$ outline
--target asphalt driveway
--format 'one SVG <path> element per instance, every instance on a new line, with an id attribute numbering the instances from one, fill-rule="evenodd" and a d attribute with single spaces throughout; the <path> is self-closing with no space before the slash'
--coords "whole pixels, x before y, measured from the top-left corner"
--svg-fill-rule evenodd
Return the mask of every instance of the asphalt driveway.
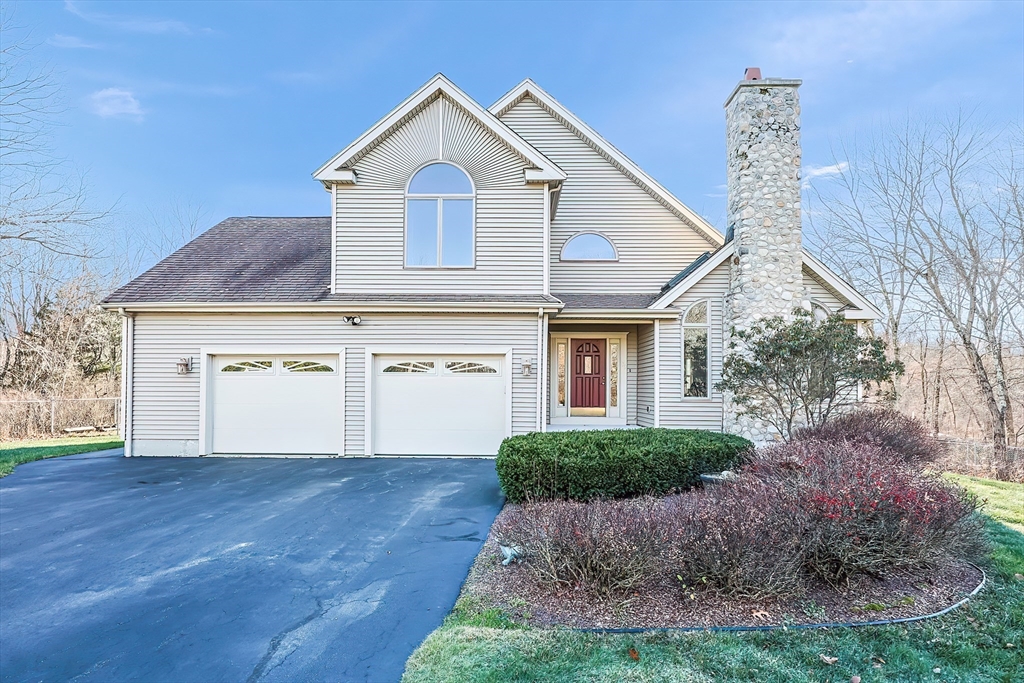
<path id="1" fill-rule="evenodd" d="M 502 502 L 492 461 L 475 459 L 303 459 L 125 458 L 72 456 L 21 465 L 0 483 L 0 678 L 4 681 L 174 681 L 394 681 L 400 678 L 406 658 L 449 610 Z"/>

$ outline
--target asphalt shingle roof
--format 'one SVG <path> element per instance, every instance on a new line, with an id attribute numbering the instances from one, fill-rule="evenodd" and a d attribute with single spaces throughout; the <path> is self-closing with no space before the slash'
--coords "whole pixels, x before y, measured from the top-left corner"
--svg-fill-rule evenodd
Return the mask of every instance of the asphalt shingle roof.
<path id="1" fill-rule="evenodd" d="M 556 297 L 564 303 L 566 309 L 646 309 L 659 295 L 653 294 L 555 294 Z"/>
<path id="2" fill-rule="evenodd" d="M 331 221 L 329 217 L 283 218 L 243 217 L 226 219 L 108 296 L 103 303 L 182 302 L 305 302 L 322 300 L 330 293 L 330 238 Z"/>

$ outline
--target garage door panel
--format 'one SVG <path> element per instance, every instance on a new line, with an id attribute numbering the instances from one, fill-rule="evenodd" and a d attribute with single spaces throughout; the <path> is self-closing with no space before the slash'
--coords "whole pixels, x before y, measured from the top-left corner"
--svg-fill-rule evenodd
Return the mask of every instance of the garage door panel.
<path id="1" fill-rule="evenodd" d="M 342 449 L 341 387 L 337 356 L 289 356 L 216 357 L 214 363 L 212 428 L 214 453 L 235 454 L 255 454 L 337 455 Z M 289 368 L 303 370 L 290 372 Z"/>
<path id="2" fill-rule="evenodd" d="M 506 379 L 503 368 L 504 358 L 500 356 L 382 357 L 375 360 L 374 395 L 374 451 L 379 454 L 466 455 L 494 455 L 507 430 L 507 412 Z"/>

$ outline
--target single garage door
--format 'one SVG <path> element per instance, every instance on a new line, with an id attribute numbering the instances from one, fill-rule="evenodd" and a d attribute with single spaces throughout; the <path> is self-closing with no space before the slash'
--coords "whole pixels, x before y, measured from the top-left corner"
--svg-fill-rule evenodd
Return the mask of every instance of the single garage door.
<path id="1" fill-rule="evenodd" d="M 507 431 L 506 418 L 507 409 L 505 356 L 376 356 L 374 364 L 373 415 L 373 450 L 380 455 L 471 455 L 494 456 Z"/>
<path id="2" fill-rule="evenodd" d="M 274 355 L 253 356 L 215 356 L 213 361 L 212 402 L 212 449 L 218 454 L 265 455 L 275 454 L 296 455 L 338 455 L 342 448 L 341 390 L 338 356 Z"/>

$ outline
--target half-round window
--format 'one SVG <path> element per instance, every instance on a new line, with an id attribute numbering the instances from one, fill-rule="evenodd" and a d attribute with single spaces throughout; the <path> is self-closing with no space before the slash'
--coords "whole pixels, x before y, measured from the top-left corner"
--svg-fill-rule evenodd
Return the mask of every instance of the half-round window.
<path id="1" fill-rule="evenodd" d="M 405 264 L 409 267 L 472 267 L 474 263 L 474 189 L 470 177 L 455 165 L 438 161 L 423 167 L 410 178 L 406 196 L 406 235 Z"/>
<path id="2" fill-rule="evenodd" d="M 617 260 L 617 253 L 613 243 L 601 234 L 590 232 L 576 234 L 567 240 L 563 246 L 560 259 L 564 261 L 573 261 L 577 260 L 586 261 L 612 261 Z"/>
<path id="3" fill-rule="evenodd" d="M 832 314 L 828 307 L 818 301 L 812 300 L 811 303 L 811 312 L 817 322 L 823 322 Z"/>

